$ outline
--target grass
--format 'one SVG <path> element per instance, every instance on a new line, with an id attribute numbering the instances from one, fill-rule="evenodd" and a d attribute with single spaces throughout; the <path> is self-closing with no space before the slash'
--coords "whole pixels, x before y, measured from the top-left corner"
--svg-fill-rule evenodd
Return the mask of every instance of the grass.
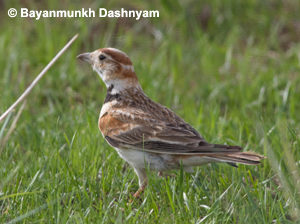
<path id="1" fill-rule="evenodd" d="M 299 40 L 300 6 L 297 1 L 227 1 L 187 1 L 183 2 L 166 0 L 149 2 L 135 1 L 126 4 L 115 1 L 84 2 L 55 0 L 48 3 L 13 1 L 1 1 L 0 38 L 0 90 L 1 94 L 0 111 L 4 111 L 19 95 L 70 37 L 79 32 L 79 38 L 35 88 L 28 98 L 15 130 L 6 144 L 0 147 L 0 223 L 7 223 L 177 223 L 294 223 L 300 221 L 300 193 L 299 184 L 300 146 L 299 129 L 300 113 Z M 159 179 L 155 173 L 149 172 L 149 185 L 141 199 L 130 204 L 131 195 L 138 187 L 138 181 L 133 171 L 102 138 L 97 126 L 98 115 L 106 93 L 105 87 L 91 68 L 76 61 L 76 55 L 104 46 L 111 46 L 122 49 L 130 55 L 141 84 L 149 97 L 170 107 L 191 124 L 210 142 L 242 145 L 246 150 L 252 150 L 268 157 L 260 166 L 240 166 L 236 169 L 224 164 L 213 164 L 200 167 L 192 175 L 175 170 L 176 178 Z M 119 8 L 160 9 L 160 18 L 137 21 L 133 19 L 42 19 L 38 21 L 21 18 L 8 18 L 6 13 L 10 7 L 21 8 L 42 9 Z M 0 124 L 0 141 L 4 138 L 17 112 Z"/>

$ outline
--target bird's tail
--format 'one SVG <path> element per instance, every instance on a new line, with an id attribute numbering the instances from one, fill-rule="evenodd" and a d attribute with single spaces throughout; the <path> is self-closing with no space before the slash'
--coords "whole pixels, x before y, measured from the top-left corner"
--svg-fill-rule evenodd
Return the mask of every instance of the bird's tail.
<path id="1" fill-rule="evenodd" d="M 239 163 L 249 165 L 255 165 L 259 164 L 261 160 L 265 158 L 264 156 L 251 152 L 234 152 L 232 153 L 218 153 L 214 154 L 213 158 L 217 161 L 222 162 L 226 162 L 230 164 L 234 163 Z"/>
<path id="2" fill-rule="evenodd" d="M 259 164 L 261 160 L 265 158 L 265 157 L 256 153 L 252 152 L 241 152 L 242 148 L 239 146 L 222 145 L 218 144 L 208 144 L 212 153 L 209 157 L 218 162 L 225 162 L 230 164 L 231 165 L 235 165 L 235 163 L 239 163 L 249 165 L 255 165 Z"/>
<path id="3" fill-rule="evenodd" d="M 200 146 L 194 151 L 186 153 L 180 156 L 180 158 L 185 166 L 189 167 L 198 166 L 206 163 L 215 162 L 223 162 L 236 167 L 236 163 L 250 165 L 255 165 L 259 164 L 261 160 L 265 158 L 265 157 L 256 153 L 252 152 L 241 152 L 242 148 L 239 146 L 231 146 L 227 145 L 213 144 L 205 143 Z"/>

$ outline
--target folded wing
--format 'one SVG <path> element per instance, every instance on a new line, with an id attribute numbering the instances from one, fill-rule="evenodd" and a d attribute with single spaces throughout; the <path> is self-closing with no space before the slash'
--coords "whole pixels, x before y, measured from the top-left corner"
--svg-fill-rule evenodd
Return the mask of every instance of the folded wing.
<path id="1" fill-rule="evenodd" d="M 231 146 L 207 143 L 195 129 L 181 119 L 174 122 L 166 122 L 162 120 L 154 119 L 148 114 L 144 114 L 140 111 L 133 112 L 129 114 L 119 109 L 111 112 L 109 116 L 113 117 L 113 119 L 118 121 L 118 125 L 126 126 L 126 129 L 122 128 L 113 128 L 117 131 L 107 131 L 105 137 L 106 139 L 112 146 L 125 149 L 133 149 L 142 150 L 154 153 L 174 154 L 184 155 L 197 154 L 228 153 L 239 152 L 242 148 L 238 146 Z M 110 125 L 108 126 L 112 128 L 114 126 Z"/>

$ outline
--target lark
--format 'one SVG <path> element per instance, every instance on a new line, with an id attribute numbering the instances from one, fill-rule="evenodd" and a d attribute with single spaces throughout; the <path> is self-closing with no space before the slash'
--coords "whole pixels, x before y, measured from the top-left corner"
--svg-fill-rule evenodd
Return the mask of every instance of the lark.
<path id="1" fill-rule="evenodd" d="M 233 165 L 237 163 L 251 165 L 257 165 L 264 157 L 253 152 L 242 152 L 241 146 L 234 146 L 208 143 L 199 133 L 199 132 L 168 108 L 152 100 L 144 93 L 136 75 L 132 62 L 126 53 L 114 48 L 102 48 L 92 52 L 80 54 L 78 58 L 88 63 L 92 66 L 93 70 L 97 72 L 107 87 L 107 94 L 100 113 L 98 125 L 101 132 L 106 141 L 116 150 L 120 157 L 130 164 L 133 168 L 139 180 L 139 188 L 133 196 L 138 198 L 144 190 L 147 184 L 147 169 L 158 171 L 160 174 L 165 171 L 182 168 L 188 172 L 192 172 L 194 167 L 205 164 L 215 162 L 224 162 Z"/>

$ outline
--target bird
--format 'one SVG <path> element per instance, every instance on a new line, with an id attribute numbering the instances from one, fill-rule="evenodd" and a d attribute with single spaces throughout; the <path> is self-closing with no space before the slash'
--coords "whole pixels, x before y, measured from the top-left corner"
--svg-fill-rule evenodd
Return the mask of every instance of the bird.
<path id="1" fill-rule="evenodd" d="M 132 63 L 128 55 L 119 49 L 107 47 L 98 49 L 94 51 L 80 54 L 77 58 L 92 65 L 93 70 L 97 72 L 107 88 L 107 93 L 99 115 L 98 125 L 101 132 L 107 143 L 115 149 L 121 158 L 132 166 L 139 180 L 139 189 L 132 195 L 135 198 L 139 197 L 146 187 L 148 182 L 147 177 L 147 169 L 155 171 L 160 175 L 164 172 L 183 168 L 183 171 L 192 172 L 194 167 L 209 163 L 217 162 L 221 162 L 236 166 L 236 164 L 257 165 L 265 157 L 259 154 L 252 152 L 242 152 L 242 147 L 236 146 L 208 143 L 199 132 L 168 108 L 150 99 L 144 92 L 139 82 Z"/>

